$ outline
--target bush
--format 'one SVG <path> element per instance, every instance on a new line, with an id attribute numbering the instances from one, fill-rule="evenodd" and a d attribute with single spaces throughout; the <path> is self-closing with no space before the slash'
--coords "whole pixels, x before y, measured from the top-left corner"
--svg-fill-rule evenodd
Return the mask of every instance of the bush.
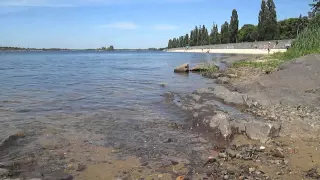
<path id="1" fill-rule="evenodd" d="M 281 60 L 288 60 L 292 59 L 309 54 L 318 53 L 320 53 L 320 15 L 318 15 L 318 16 L 312 19 L 308 27 L 301 32 L 293 43 L 291 48 L 289 48 L 287 52 L 283 53 L 278 53 L 274 54 L 274 58 L 277 58 Z"/>

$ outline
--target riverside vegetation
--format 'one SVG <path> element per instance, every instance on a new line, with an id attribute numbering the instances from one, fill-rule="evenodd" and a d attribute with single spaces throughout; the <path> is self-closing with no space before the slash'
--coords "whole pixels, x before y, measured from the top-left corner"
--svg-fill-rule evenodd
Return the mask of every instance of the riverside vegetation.
<path id="1" fill-rule="evenodd" d="M 303 16 L 301 15 L 298 17 L 277 21 L 277 15 L 276 8 L 275 4 L 273 0 L 261 1 L 261 8 L 258 17 L 258 25 L 248 24 L 243 25 L 239 30 L 239 19 L 237 10 L 235 8 L 232 12 L 230 23 L 225 21 L 222 25 L 219 33 L 218 26 L 214 22 L 210 33 L 209 35 L 208 30 L 205 25 L 196 26 L 190 33 L 180 37 L 171 39 L 168 42 L 168 49 L 172 48 L 176 48 L 190 46 L 212 45 L 217 44 L 235 43 L 242 42 L 248 42 L 261 41 L 272 40 L 293 39 L 307 27 L 313 17 L 315 16 L 319 10 L 319 0 L 315 0 L 313 4 L 311 4 L 312 8 L 312 11 L 308 13 L 308 16 Z"/>

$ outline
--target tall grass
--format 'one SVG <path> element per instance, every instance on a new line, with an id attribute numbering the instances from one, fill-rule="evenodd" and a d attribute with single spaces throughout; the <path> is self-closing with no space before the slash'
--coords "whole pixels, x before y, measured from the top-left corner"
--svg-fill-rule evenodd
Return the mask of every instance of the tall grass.
<path id="1" fill-rule="evenodd" d="M 318 53 L 320 53 L 320 24 L 316 26 L 311 26 L 307 28 L 302 32 L 301 32 L 293 43 L 291 48 L 289 48 L 287 52 L 283 53 L 277 53 L 273 55 L 273 57 L 280 60 L 284 60 L 284 61 L 293 59 L 302 56 L 309 54 Z"/>

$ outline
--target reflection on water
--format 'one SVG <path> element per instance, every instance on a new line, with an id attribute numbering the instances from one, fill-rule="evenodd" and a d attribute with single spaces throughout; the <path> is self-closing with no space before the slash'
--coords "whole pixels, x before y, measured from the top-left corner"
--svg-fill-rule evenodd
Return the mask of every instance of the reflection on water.
<path id="1" fill-rule="evenodd" d="M 127 147 L 128 153 L 132 153 L 138 148 L 145 148 L 145 152 L 140 149 L 140 156 L 148 156 L 149 148 L 157 149 L 159 154 L 188 156 L 187 152 L 198 146 L 204 146 L 204 144 L 196 142 L 192 143 L 192 139 L 199 136 L 184 130 L 178 130 L 167 127 L 171 123 L 182 123 L 186 118 L 184 114 L 171 106 L 164 104 L 161 95 L 168 91 L 175 92 L 182 94 L 191 92 L 199 87 L 211 86 L 213 81 L 205 79 L 197 74 L 173 74 L 173 68 L 183 63 L 189 63 L 193 65 L 200 62 L 211 61 L 215 56 L 211 54 L 171 53 L 154 52 L 150 53 L 144 52 L 128 52 L 114 53 L 92 52 L 21 52 L 13 53 L 0 53 L 0 61 L 1 65 L 0 74 L 0 141 L 19 131 L 23 130 L 27 136 L 22 141 L 13 145 L 8 149 L 0 149 L 0 161 L 17 158 L 38 148 L 40 140 L 52 136 L 52 139 L 80 137 L 89 141 L 94 144 L 104 146 L 111 146 L 116 142 L 121 142 Z M 163 142 L 169 137 L 179 139 L 175 145 L 164 145 Z M 167 84 L 164 88 L 159 85 L 163 83 Z"/>

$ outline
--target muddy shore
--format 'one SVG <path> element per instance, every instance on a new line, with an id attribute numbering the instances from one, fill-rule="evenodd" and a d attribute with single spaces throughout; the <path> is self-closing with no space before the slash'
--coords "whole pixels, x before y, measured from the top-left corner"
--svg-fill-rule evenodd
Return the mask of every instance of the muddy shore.
<path id="1" fill-rule="evenodd" d="M 222 71 L 203 73 L 206 77 L 214 79 L 217 85 L 211 88 L 200 89 L 187 96 L 179 97 L 175 103 L 191 115 L 194 127 L 203 129 L 207 132 L 215 133 L 231 142 L 224 150 L 218 151 L 212 158 L 218 161 L 219 167 L 223 167 L 225 173 L 211 173 L 207 178 L 220 179 L 320 179 L 319 169 L 320 161 L 319 155 L 320 151 L 319 131 L 320 125 L 319 87 L 320 83 L 320 55 L 309 55 L 284 63 L 274 72 L 265 72 L 258 68 L 246 67 L 233 68 L 231 64 L 244 58 L 240 56 L 223 60 L 230 67 Z M 254 62 L 261 57 L 253 57 L 246 59 Z"/>
<path id="2" fill-rule="evenodd" d="M 131 148 L 119 142 L 98 145 L 100 141 L 107 137 L 95 136 L 88 139 L 76 132 L 70 133 L 70 137 L 63 137 L 59 130 L 42 127 L 45 136 L 37 142 L 37 149 L 21 155 L 19 160 L 0 162 L 0 179 L 14 180 L 65 180 L 78 179 L 82 180 L 127 179 L 186 179 L 292 179 L 320 179 L 319 169 L 320 161 L 319 121 L 320 117 L 319 104 L 320 66 L 319 55 L 309 55 L 282 65 L 278 71 L 268 74 L 258 69 L 244 68 L 227 68 L 220 72 L 203 74 L 217 83 L 212 87 L 199 89 L 188 95 L 183 95 L 170 92 L 163 95 L 163 104 L 181 109 L 188 117 L 185 123 L 162 124 L 158 122 L 152 122 L 142 125 L 147 132 L 162 126 L 172 130 L 171 136 L 163 136 L 160 142 L 154 142 L 145 137 L 145 145 L 138 148 Z M 18 132 L 10 136 L 0 144 L 2 154 L 16 155 L 11 150 L 10 146 L 18 146 L 28 139 L 31 132 Z M 222 63 L 228 66 L 237 61 L 250 59 L 254 61 L 258 57 L 244 55 L 222 59 Z M 183 132 L 187 141 L 179 138 L 174 132 Z M 192 141 L 187 147 L 181 144 Z"/>

